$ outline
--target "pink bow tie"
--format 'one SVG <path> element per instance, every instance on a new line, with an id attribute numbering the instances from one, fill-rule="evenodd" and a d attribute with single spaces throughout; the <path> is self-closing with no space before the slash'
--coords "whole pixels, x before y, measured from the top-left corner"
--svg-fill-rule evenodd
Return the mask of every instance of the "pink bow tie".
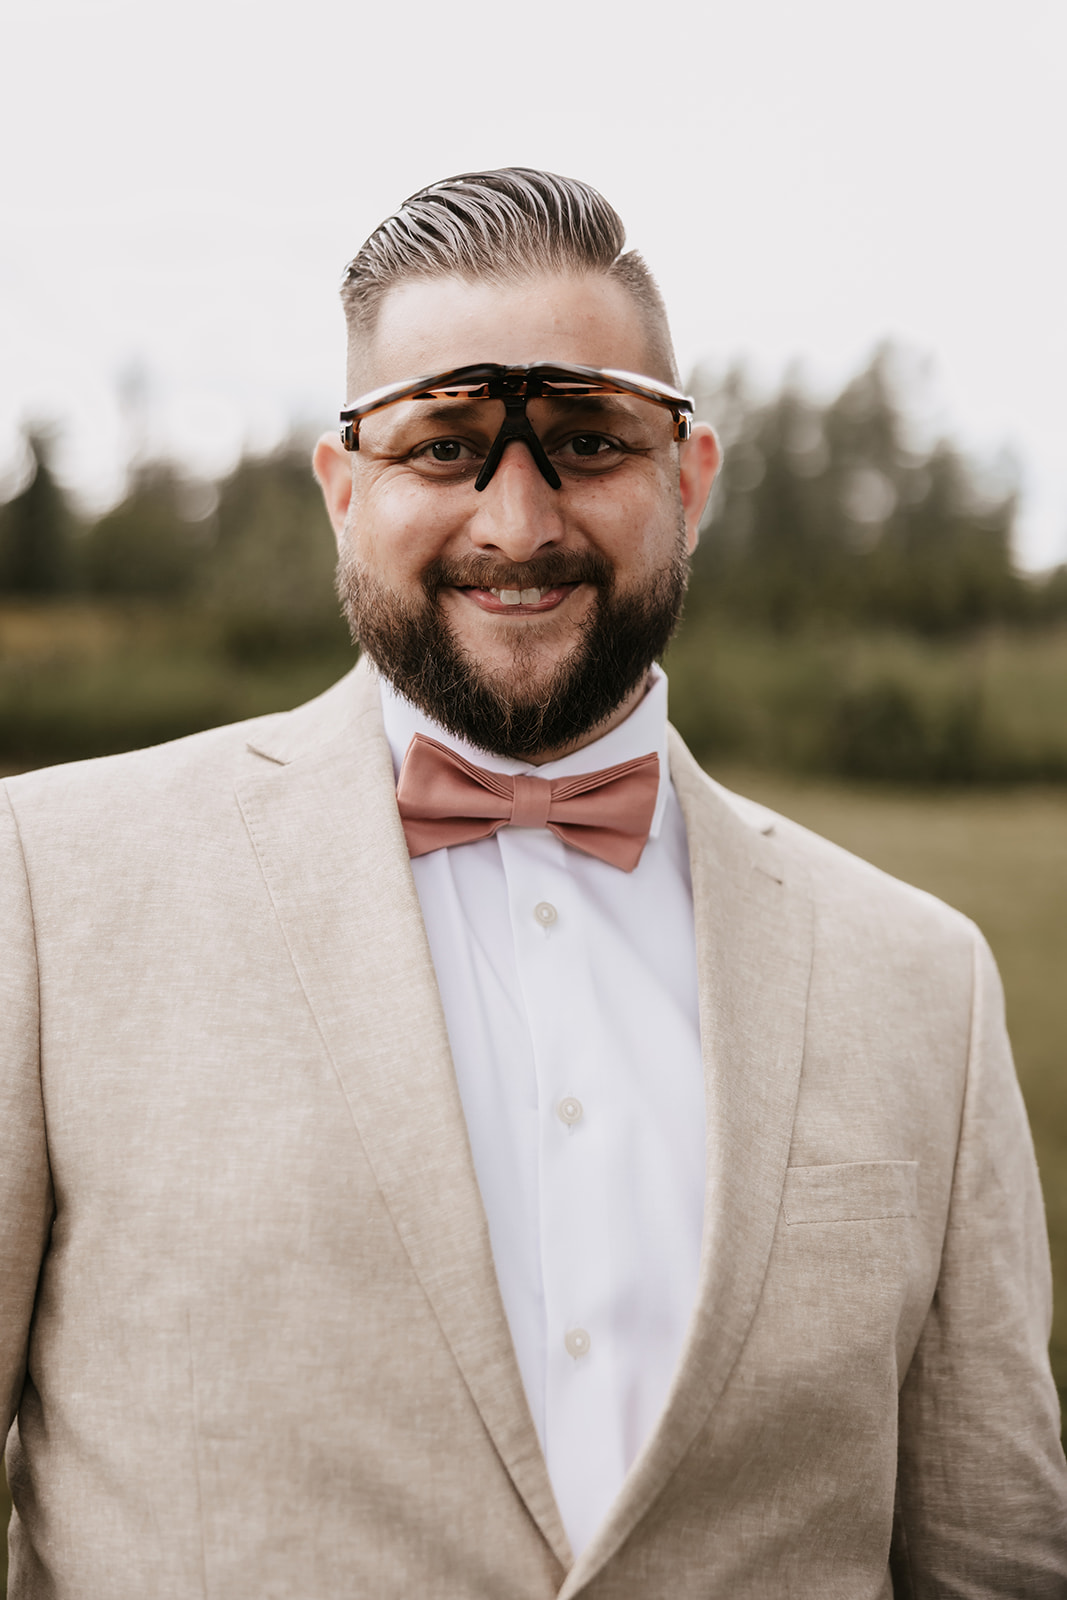
<path id="1" fill-rule="evenodd" d="M 502 826 L 547 827 L 567 844 L 630 873 L 638 864 L 649 832 L 659 789 L 659 757 L 653 753 L 606 769 L 565 778 L 546 779 L 525 775 L 510 776 L 483 770 L 435 740 L 416 733 L 406 753 L 397 785 L 397 801 L 410 854 L 412 858 L 447 846 L 468 843 L 490 837 Z"/>

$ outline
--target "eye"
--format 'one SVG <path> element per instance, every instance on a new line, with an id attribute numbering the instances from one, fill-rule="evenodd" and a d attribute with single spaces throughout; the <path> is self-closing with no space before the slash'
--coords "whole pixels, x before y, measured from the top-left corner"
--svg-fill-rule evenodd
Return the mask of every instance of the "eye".
<path id="1" fill-rule="evenodd" d="M 576 455 L 588 458 L 602 454 L 613 447 L 613 442 L 602 435 L 589 433 L 575 436 L 569 442 L 571 448 Z"/>
<path id="2" fill-rule="evenodd" d="M 574 471 L 585 472 L 610 469 L 621 461 L 627 452 L 627 447 L 616 438 L 597 432 L 573 433 L 559 442 L 551 452 L 563 468 L 569 468 Z"/>
<path id="3" fill-rule="evenodd" d="M 437 462 L 446 463 L 453 463 L 464 459 L 464 451 L 467 447 L 463 446 L 458 440 L 450 439 L 442 439 L 434 441 L 420 453 Z"/>
<path id="4" fill-rule="evenodd" d="M 415 467 L 431 473 L 448 468 L 452 469 L 452 474 L 464 472 L 480 460 L 479 453 L 469 444 L 460 439 L 443 437 L 425 441 L 409 452 L 408 460 Z"/>

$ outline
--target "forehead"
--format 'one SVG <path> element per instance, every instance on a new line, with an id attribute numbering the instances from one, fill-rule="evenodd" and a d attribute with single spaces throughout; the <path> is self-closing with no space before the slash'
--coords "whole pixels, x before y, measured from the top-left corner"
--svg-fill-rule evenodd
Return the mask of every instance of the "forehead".
<path id="1" fill-rule="evenodd" d="M 383 300 L 375 333 L 352 375 L 362 391 L 407 378 L 481 362 L 515 365 L 552 361 L 648 373 L 650 359 L 646 334 L 638 307 L 624 287 L 602 274 L 567 277 L 539 276 L 517 284 L 473 283 L 457 278 L 407 281 L 391 291 Z"/>

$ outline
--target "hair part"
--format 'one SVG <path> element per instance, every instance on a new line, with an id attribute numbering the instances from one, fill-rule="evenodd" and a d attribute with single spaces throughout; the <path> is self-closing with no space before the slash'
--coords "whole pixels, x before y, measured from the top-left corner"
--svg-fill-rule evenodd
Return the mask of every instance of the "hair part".
<path id="1" fill-rule="evenodd" d="M 593 188 L 584 182 L 533 169 L 517 167 L 457 175 L 418 191 L 374 230 L 347 268 L 340 291 L 347 324 L 350 384 L 359 353 L 373 337 L 383 301 L 389 292 L 408 280 L 458 277 L 470 282 L 521 283 L 542 275 L 566 276 L 599 273 L 619 283 L 634 300 L 644 322 L 652 365 L 660 367 L 660 375 L 677 385 L 679 381 L 666 311 L 658 285 L 638 251 L 624 252 L 626 233 L 617 211 Z"/>

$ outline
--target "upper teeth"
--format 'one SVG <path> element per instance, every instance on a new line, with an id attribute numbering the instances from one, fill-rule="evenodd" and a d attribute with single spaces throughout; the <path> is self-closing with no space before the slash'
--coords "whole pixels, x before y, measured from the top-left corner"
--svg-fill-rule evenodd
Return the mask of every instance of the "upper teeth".
<path id="1" fill-rule="evenodd" d="M 491 593 L 506 605 L 531 605 L 539 603 L 548 591 L 547 588 L 507 589 L 492 588 Z"/>

